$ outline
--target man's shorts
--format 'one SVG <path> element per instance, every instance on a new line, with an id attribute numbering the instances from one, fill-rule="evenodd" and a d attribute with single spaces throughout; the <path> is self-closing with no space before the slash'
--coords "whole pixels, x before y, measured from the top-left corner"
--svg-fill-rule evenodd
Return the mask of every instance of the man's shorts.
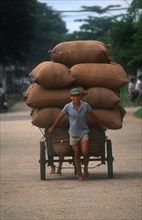
<path id="1" fill-rule="evenodd" d="M 86 134 L 80 137 L 81 136 L 71 136 L 70 134 L 70 144 L 71 146 L 77 144 L 81 141 L 87 141 L 89 138 L 88 134 Z"/>

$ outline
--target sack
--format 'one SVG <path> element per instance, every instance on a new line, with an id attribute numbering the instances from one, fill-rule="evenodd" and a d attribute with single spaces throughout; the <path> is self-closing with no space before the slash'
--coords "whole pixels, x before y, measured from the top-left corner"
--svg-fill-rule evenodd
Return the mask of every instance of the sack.
<path id="1" fill-rule="evenodd" d="M 73 151 L 71 147 L 70 145 L 69 147 L 69 138 L 68 129 L 61 128 L 59 129 L 60 128 L 55 128 L 55 129 L 52 135 L 52 147 L 53 151 L 56 155 L 60 155 L 69 156 L 73 155 Z"/>
<path id="2" fill-rule="evenodd" d="M 32 115 L 32 124 L 40 128 L 48 128 L 53 125 L 54 122 L 57 116 L 61 113 L 61 109 L 57 108 L 45 108 L 38 110 L 39 109 L 35 109 Z M 65 115 L 64 117 L 58 125 L 58 127 L 68 128 L 69 124 L 67 115 L 66 117 Z"/>
<path id="3" fill-rule="evenodd" d="M 111 109 L 115 107 L 120 100 L 120 99 L 116 94 L 115 92 L 109 89 L 101 87 L 93 87 L 86 90 L 86 94 L 83 98 L 82 100 L 89 103 L 92 108 L 105 109 Z"/>
<path id="4" fill-rule="evenodd" d="M 106 142 L 105 132 L 98 127 L 97 126 L 93 128 L 90 128 L 89 126 L 89 155 L 92 156 L 100 156 L 105 154 L 104 150 L 105 148 L 105 140 Z"/>
<path id="5" fill-rule="evenodd" d="M 50 62 L 45 62 L 39 67 L 41 68 L 37 68 L 36 73 L 37 74 L 32 74 L 33 78 L 33 81 L 45 88 L 50 89 L 55 89 L 64 88 L 72 85 L 72 83 L 76 80 L 70 75 L 69 70 L 65 65 L 58 63 L 54 63 L 56 62 L 48 61 Z"/>
<path id="6" fill-rule="evenodd" d="M 102 42 L 95 41 L 91 40 L 81 40 L 79 41 L 69 41 L 60 43 L 56 45 L 53 49 L 49 51 L 51 55 L 51 59 L 56 62 L 65 64 L 66 66 L 70 67 L 76 64 L 81 63 L 109 63 L 110 61 L 108 57 L 107 48 Z"/>
<path id="7" fill-rule="evenodd" d="M 69 102 L 70 102 L 70 96 L 69 92 L 70 90 L 69 88 L 65 89 L 46 89 L 40 86 L 35 83 L 33 87 L 30 90 L 27 98 L 26 103 L 29 107 L 33 108 L 42 109 L 40 108 L 53 107 L 62 108 L 63 106 Z"/>
<path id="8" fill-rule="evenodd" d="M 33 88 L 34 84 L 31 84 L 28 88 L 23 94 L 24 101 L 26 101 L 28 97 L 28 95 L 31 89 Z"/>
<path id="9" fill-rule="evenodd" d="M 116 108 L 114 109 L 99 109 L 93 110 L 94 112 L 101 122 L 105 124 L 108 129 L 114 130 L 121 129 L 122 127 L 122 120 L 120 112 Z M 90 116 L 87 116 L 87 121 L 89 126 L 92 127 L 96 127 L 96 125 Z"/>
<path id="10" fill-rule="evenodd" d="M 116 108 L 120 113 L 122 121 L 126 113 L 126 110 L 123 108 L 124 107 L 119 104 L 117 104 Z"/>
<path id="11" fill-rule="evenodd" d="M 29 75 L 33 80 L 37 75 L 37 74 L 41 67 L 49 63 L 51 61 L 45 61 L 43 62 L 42 62 L 35 67 L 29 74 Z"/>
<path id="12" fill-rule="evenodd" d="M 119 88 L 128 83 L 128 79 L 124 70 L 121 66 L 121 68 L 117 65 L 107 64 L 101 63 L 103 64 L 86 63 L 82 64 L 77 64 L 73 66 L 70 70 L 72 76 L 76 79 L 75 84 L 78 85 L 86 87 L 104 87 L 113 90 L 119 89 Z"/>

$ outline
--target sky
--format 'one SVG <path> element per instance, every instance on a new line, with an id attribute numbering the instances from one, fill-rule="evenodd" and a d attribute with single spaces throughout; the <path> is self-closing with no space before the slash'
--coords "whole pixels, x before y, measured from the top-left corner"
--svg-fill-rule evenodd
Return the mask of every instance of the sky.
<path id="1" fill-rule="evenodd" d="M 118 5 L 122 6 L 119 8 L 128 8 L 132 0 L 37 0 L 42 3 L 46 3 L 48 6 L 52 7 L 52 10 L 59 11 L 69 11 L 67 12 L 63 12 L 62 17 L 66 24 L 66 28 L 67 28 L 69 33 L 73 32 L 74 31 L 78 31 L 80 26 L 83 23 L 79 22 L 74 21 L 77 19 L 82 19 L 86 18 L 90 15 L 93 15 L 93 13 L 87 12 L 73 12 L 71 11 L 76 11 L 81 9 L 81 6 L 99 6 L 102 8 L 103 8 L 109 5 Z M 113 15 L 117 13 L 124 13 L 127 11 L 125 10 L 121 10 L 123 11 L 111 12 L 108 14 L 106 15 Z M 96 17 L 96 14 L 95 15 Z"/>

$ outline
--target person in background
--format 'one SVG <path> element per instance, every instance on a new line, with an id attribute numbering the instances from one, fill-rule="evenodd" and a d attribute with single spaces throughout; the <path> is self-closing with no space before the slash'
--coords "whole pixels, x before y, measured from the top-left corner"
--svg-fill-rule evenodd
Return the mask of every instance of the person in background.
<path id="1" fill-rule="evenodd" d="M 128 85 L 128 89 L 129 97 L 132 102 L 136 102 L 135 101 L 137 97 L 136 91 L 135 88 L 135 78 L 131 78 L 129 84 Z"/>
<path id="2" fill-rule="evenodd" d="M 129 83 L 128 86 L 128 90 L 129 94 L 133 93 L 135 90 L 135 78 L 131 78 Z"/>
<path id="3" fill-rule="evenodd" d="M 1 82 L 0 85 L 0 110 L 5 111 L 7 111 L 7 106 L 8 108 L 6 98 L 6 94 L 3 88 Z"/>
<path id="4" fill-rule="evenodd" d="M 137 82 L 136 80 L 135 90 L 137 93 L 137 99 L 141 99 L 142 97 L 142 75 L 141 73 L 138 77 Z"/>
<path id="5" fill-rule="evenodd" d="M 81 101 L 81 90 L 78 88 L 73 88 L 70 92 L 70 98 L 71 102 L 65 105 L 60 114 L 58 115 L 53 124 L 48 130 L 49 134 L 51 134 L 54 130 L 54 129 L 66 114 L 69 118 L 69 128 L 70 144 L 72 147 L 74 154 L 74 159 L 76 171 L 77 171 L 78 179 L 80 181 L 88 179 L 89 175 L 88 169 L 89 157 L 89 135 L 88 137 L 89 129 L 87 123 L 86 114 L 88 113 L 94 122 L 96 124 L 100 126 L 102 130 L 106 130 L 107 129 L 105 125 L 99 120 L 93 111 L 90 105 L 86 102 Z M 83 158 L 84 170 L 84 175 L 83 175 L 81 167 L 81 162 L 80 158 L 82 154 Z"/>

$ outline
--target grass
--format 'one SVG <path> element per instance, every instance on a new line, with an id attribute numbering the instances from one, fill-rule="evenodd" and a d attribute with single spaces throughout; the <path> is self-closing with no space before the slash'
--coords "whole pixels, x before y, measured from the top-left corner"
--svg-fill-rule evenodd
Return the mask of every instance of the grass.
<path id="1" fill-rule="evenodd" d="M 134 111 L 134 116 L 138 118 L 142 118 L 142 108 L 138 109 L 135 113 Z"/>

